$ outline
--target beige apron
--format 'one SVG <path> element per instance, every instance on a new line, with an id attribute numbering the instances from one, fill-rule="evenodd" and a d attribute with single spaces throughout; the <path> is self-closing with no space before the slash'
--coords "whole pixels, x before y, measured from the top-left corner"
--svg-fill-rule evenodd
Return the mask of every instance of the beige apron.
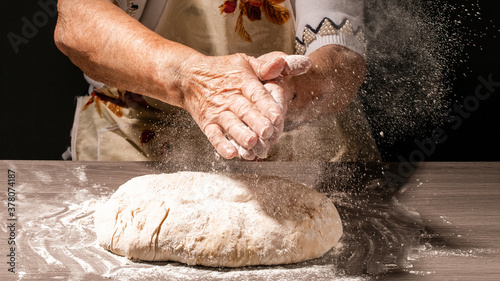
<path id="1" fill-rule="evenodd" d="M 97 89 L 89 96 L 79 97 L 72 134 L 72 160 L 129 161 L 155 160 L 160 161 L 217 161 L 222 159 L 186 111 L 147 97 L 114 88 L 104 86 Z M 225 55 L 239 52 L 254 56 L 258 56 L 271 51 L 283 51 L 292 55 L 295 35 L 293 14 L 289 1 L 284 2 L 278 8 L 289 12 L 289 20 L 280 23 L 280 19 L 268 19 L 262 11 L 260 20 L 256 19 L 255 13 L 246 12 L 242 16 L 238 8 L 232 13 L 221 13 L 221 5 L 225 1 L 187 0 L 169 0 L 166 5 L 154 31 L 166 38 L 191 47 L 207 55 Z M 324 116 L 319 120 L 305 124 L 286 123 L 286 131 L 278 143 L 272 147 L 266 160 L 273 161 L 379 161 L 380 157 L 359 103 L 355 101 L 345 110 L 338 115 Z"/>

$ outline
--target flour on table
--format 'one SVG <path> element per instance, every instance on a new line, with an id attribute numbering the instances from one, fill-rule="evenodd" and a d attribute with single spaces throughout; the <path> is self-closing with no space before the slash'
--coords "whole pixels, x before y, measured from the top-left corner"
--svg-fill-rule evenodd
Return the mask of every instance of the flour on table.
<path id="1" fill-rule="evenodd" d="M 306 186 L 277 177 L 236 174 L 220 174 L 189 172 L 180 172 L 172 174 L 148 175 L 132 179 L 120 187 L 107 203 L 103 204 L 95 213 L 95 228 L 100 245 L 116 254 L 135 260 L 156 261 L 176 261 L 192 265 L 237 267 L 251 265 L 269 265 L 293 263 L 320 257 L 336 245 L 342 234 L 342 224 L 336 208 L 328 198 Z"/>

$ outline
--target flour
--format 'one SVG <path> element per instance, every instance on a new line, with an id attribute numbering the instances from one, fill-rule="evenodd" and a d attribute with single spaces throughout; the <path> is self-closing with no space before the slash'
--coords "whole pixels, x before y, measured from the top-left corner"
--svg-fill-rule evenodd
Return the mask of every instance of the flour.
<path id="1" fill-rule="evenodd" d="M 87 176 L 85 172 L 86 166 L 84 165 L 77 167 L 71 170 L 72 174 L 79 179 L 80 183 L 85 183 L 88 181 Z"/>
<path id="2" fill-rule="evenodd" d="M 87 228 L 91 226 L 93 221 L 93 213 L 99 206 L 103 204 L 103 200 L 99 201 L 95 199 L 91 199 L 85 202 L 78 204 L 67 202 L 69 210 L 74 212 L 72 215 L 63 217 L 60 220 L 63 225 L 68 228 L 76 228 L 80 229 Z"/>
<path id="3" fill-rule="evenodd" d="M 468 54 L 464 52 L 468 46 L 475 46 L 476 39 L 485 35 L 485 31 L 496 28 L 482 18 L 478 1 L 473 0 L 461 5 L 453 1 L 377 0 L 365 0 L 367 49 L 368 71 L 366 80 L 360 92 L 365 112 L 372 128 L 373 134 L 382 150 L 387 149 L 391 154 L 393 144 L 424 135 L 428 135 L 432 129 L 443 124 L 449 108 L 454 101 L 452 87 L 456 79 L 470 75 L 470 73 L 457 73 L 456 69 L 467 64 Z M 480 26 L 481 29 L 474 30 L 472 26 Z"/>
<path id="4" fill-rule="evenodd" d="M 112 273 L 103 275 L 104 278 L 134 280 L 144 280 L 144 278 L 159 280 L 163 279 L 184 281 L 208 279 L 206 280 L 249 280 L 272 280 L 281 281 L 297 280 L 298 275 L 303 280 L 328 280 L 351 281 L 359 281 L 370 280 L 370 277 L 356 276 L 345 276 L 341 275 L 333 268 L 329 266 L 313 266 L 293 268 L 281 268 L 277 267 L 269 268 L 251 268 L 236 270 L 211 270 L 204 268 L 198 268 L 170 265 L 163 265 L 161 266 L 154 266 L 143 268 L 122 268 L 117 270 Z"/>
<path id="5" fill-rule="evenodd" d="M 48 253 L 46 249 L 42 246 L 38 247 L 31 247 L 32 251 L 33 250 L 39 255 L 49 264 L 53 264 L 61 266 L 63 265 L 60 261 L 55 259 L 52 255 Z"/>
<path id="6" fill-rule="evenodd" d="M 47 173 L 40 171 L 35 171 L 34 173 L 37 179 L 43 183 L 44 184 L 49 184 L 53 182 L 53 180 L 51 176 Z"/>

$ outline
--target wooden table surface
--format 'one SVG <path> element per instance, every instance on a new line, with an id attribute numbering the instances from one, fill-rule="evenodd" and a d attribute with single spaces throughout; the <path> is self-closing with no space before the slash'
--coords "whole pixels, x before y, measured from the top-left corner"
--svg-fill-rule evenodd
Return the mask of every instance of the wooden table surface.
<path id="1" fill-rule="evenodd" d="M 4 176 L 0 215 L 1 222 L 0 263 L 0 280 L 42 280 L 51 279 L 74 280 L 141 280 L 145 279 L 192 280 L 289 280 L 293 279 L 320 280 L 367 280 L 376 278 L 386 280 L 500 280 L 500 163 L 423 163 L 400 185 L 389 185 L 387 175 L 403 176 L 407 171 L 400 163 L 362 165 L 358 164 L 237 162 L 201 164 L 187 163 L 25 161 L 0 161 L 0 167 Z M 342 216 L 345 230 L 342 247 L 317 260 L 291 265 L 271 267 L 251 267 L 235 269 L 192 267 L 174 263 L 136 263 L 102 250 L 97 244 L 93 226 L 93 211 L 122 184 L 131 178 L 139 175 L 182 170 L 216 172 L 271 174 L 277 175 L 306 184 L 330 196 L 337 206 Z M 9 170 L 15 172 L 14 192 L 9 200 Z M 15 254 L 15 273 L 9 272 L 9 256 Z M 15 235 L 15 245 L 9 245 L 8 237 Z M 15 231 L 7 226 L 15 222 Z"/>

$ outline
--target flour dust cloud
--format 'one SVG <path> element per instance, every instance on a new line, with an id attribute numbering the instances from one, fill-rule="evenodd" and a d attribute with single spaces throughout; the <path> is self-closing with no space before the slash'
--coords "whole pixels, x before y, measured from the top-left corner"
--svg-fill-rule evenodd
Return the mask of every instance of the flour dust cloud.
<path id="1" fill-rule="evenodd" d="M 484 36 L 485 32 L 495 28 L 491 22 L 482 18 L 478 1 L 442 1 L 390 0 L 381 1 L 367 0 L 365 4 L 366 35 L 367 41 L 368 74 L 360 93 L 364 109 L 378 143 L 388 146 L 401 140 L 429 134 L 429 130 L 441 125 L 448 114 L 449 108 L 456 98 L 452 92 L 453 82 L 460 77 L 471 75 L 467 72 L 458 73 L 456 69 L 465 69 L 469 56 L 466 51 L 467 47 L 475 45 L 475 39 Z M 483 26 L 480 31 L 473 28 L 479 25 Z"/>

